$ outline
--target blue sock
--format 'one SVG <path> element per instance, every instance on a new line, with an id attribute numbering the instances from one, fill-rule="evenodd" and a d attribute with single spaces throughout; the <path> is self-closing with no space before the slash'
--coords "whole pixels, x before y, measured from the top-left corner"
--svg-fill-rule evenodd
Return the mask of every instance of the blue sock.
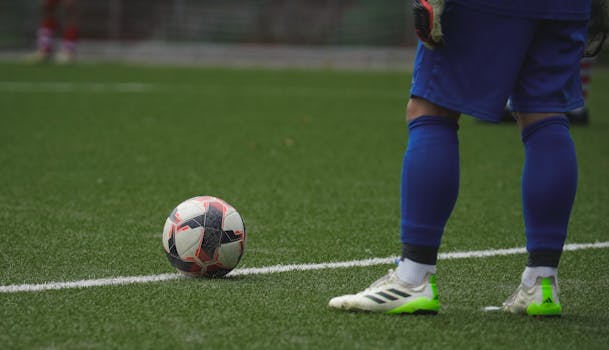
<path id="1" fill-rule="evenodd" d="M 525 161 L 522 179 L 522 194 L 527 243 L 527 249 L 529 253 L 529 266 L 556 266 L 566 238 L 569 218 L 577 187 L 577 165 L 574 145 L 569 132 L 569 125 L 567 119 L 561 116 L 556 116 L 539 121 L 523 129 L 522 138 L 525 148 Z M 543 254 L 543 252 L 553 252 L 558 254 Z"/>
<path id="2" fill-rule="evenodd" d="M 440 244 L 445 225 L 451 213 L 457 198 L 459 183 L 459 156 L 457 131 L 458 125 L 456 120 L 444 117 L 422 116 L 408 123 L 409 133 L 408 145 L 403 161 L 401 199 L 401 237 L 402 243 L 408 246 L 436 248 L 436 253 Z M 419 262 L 430 264 L 435 263 L 435 257 L 431 259 L 412 259 Z"/>

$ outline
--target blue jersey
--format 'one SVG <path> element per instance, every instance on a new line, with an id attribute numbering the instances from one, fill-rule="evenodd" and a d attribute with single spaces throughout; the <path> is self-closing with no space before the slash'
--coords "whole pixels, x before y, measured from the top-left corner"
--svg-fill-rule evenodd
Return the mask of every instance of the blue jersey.
<path id="1" fill-rule="evenodd" d="M 447 0 L 447 2 L 457 3 L 463 6 L 475 8 L 481 11 L 521 18 L 536 19 L 569 20 L 588 20 L 590 16 L 591 6 L 591 0 Z"/>

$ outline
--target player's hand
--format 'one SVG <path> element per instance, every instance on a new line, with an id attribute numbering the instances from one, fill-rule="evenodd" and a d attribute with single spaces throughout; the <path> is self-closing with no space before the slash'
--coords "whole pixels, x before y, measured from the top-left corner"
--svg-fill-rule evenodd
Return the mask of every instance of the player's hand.
<path id="1" fill-rule="evenodd" d="M 592 5 L 591 18 L 588 27 L 588 37 L 584 56 L 589 57 L 596 56 L 601 50 L 609 32 L 609 0 L 592 0 Z"/>
<path id="2" fill-rule="evenodd" d="M 414 18 L 415 28 L 417 35 L 425 46 L 431 49 L 443 46 L 443 35 L 441 25 L 441 18 L 444 8 L 445 0 L 413 0 L 412 7 Z"/>

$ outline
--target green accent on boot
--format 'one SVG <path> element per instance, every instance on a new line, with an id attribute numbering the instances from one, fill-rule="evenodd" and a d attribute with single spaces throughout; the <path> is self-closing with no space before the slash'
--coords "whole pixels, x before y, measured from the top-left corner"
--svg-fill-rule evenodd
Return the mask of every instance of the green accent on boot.
<path id="1" fill-rule="evenodd" d="M 440 308 L 440 305 L 435 280 L 435 275 L 431 275 L 429 283 L 432 290 L 433 298 L 431 299 L 424 297 L 420 297 L 410 301 L 396 308 L 390 310 L 385 313 L 390 314 L 437 314 Z"/>
<path id="2" fill-rule="evenodd" d="M 439 299 L 436 284 L 436 280 L 435 275 L 431 275 L 430 278 L 430 283 L 433 295 L 433 300 L 437 301 L 438 303 L 438 308 L 439 306 Z"/>
<path id="3" fill-rule="evenodd" d="M 559 303 L 554 301 L 552 292 L 553 290 L 552 282 L 550 278 L 542 278 L 541 283 L 542 294 L 543 300 L 541 304 L 531 303 L 527 308 L 527 314 L 531 316 L 560 316 L 562 312 L 562 307 Z"/>

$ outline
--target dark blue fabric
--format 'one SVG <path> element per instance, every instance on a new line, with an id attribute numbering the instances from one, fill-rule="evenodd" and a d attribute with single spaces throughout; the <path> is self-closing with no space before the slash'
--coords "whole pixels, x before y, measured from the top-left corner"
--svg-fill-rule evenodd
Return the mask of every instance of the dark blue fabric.
<path id="1" fill-rule="evenodd" d="M 403 243 L 416 246 L 439 247 L 444 227 L 451 213 L 457 198 L 459 185 L 459 155 L 457 131 L 458 127 L 457 121 L 451 118 L 428 116 L 422 116 L 409 123 L 409 139 L 403 162 L 401 198 L 401 238 Z"/>
<path id="2" fill-rule="evenodd" d="M 512 110 L 522 112 L 566 112 L 583 106 L 583 101 L 579 62 L 583 53 L 587 30 L 587 21 L 564 21 L 529 19 L 504 16 L 479 11 L 456 4 L 448 4 L 442 19 L 445 46 L 431 50 L 419 44 L 415 61 L 410 94 L 425 99 L 443 107 L 489 121 L 499 122 L 503 116 L 506 102 L 511 95 Z M 533 3 L 537 0 L 526 0 Z"/>
<path id="3" fill-rule="evenodd" d="M 591 0 L 448 0 L 447 3 L 455 3 L 475 9 L 504 15 L 523 18 L 538 19 L 569 20 L 586 20 L 590 17 L 591 4 Z"/>
<path id="4" fill-rule="evenodd" d="M 522 193 L 527 244 L 527 250 L 531 251 L 544 250 L 562 250 L 567 233 L 567 228 L 571 210 L 575 196 L 577 184 L 577 163 L 574 145 L 569 132 L 569 125 L 567 119 L 561 116 L 556 116 L 535 123 L 525 128 L 522 132 L 522 138 L 525 148 L 525 162 L 522 179 Z"/>

